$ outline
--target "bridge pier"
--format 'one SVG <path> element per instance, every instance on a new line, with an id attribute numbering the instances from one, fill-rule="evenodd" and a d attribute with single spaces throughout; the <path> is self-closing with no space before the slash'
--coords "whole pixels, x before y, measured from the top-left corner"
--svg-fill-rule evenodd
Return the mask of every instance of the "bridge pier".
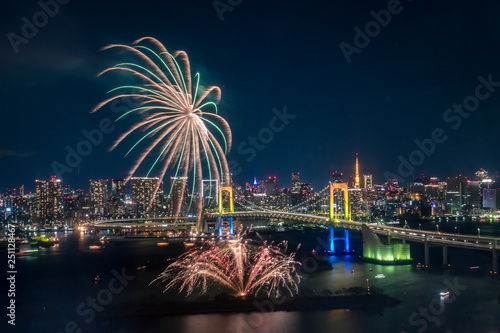
<path id="1" fill-rule="evenodd" d="M 344 253 L 348 253 L 350 252 L 349 241 L 349 231 L 350 230 L 346 229 L 335 228 L 331 226 L 327 226 L 330 231 L 330 250 L 333 254 L 335 251 L 335 241 L 338 240 L 344 240 L 344 247 L 343 251 Z M 343 232 L 343 237 L 335 237 L 335 231 L 339 231 L 340 230 L 344 231 Z"/>
<path id="2" fill-rule="evenodd" d="M 228 235 L 233 235 L 234 228 L 233 225 L 233 217 L 219 217 L 218 219 L 219 229 L 218 227 L 219 232 L 219 236 Z"/>
<path id="3" fill-rule="evenodd" d="M 498 254 L 500 252 L 496 249 L 494 249 L 493 252 L 493 262 L 492 273 L 494 274 L 498 274 Z"/>
<path id="4" fill-rule="evenodd" d="M 428 240 L 428 236 L 426 234 L 425 239 L 425 257 L 424 262 L 426 267 L 429 267 L 429 249 L 430 245 Z"/>
<path id="5" fill-rule="evenodd" d="M 493 245 L 492 257 L 493 261 L 492 268 L 492 274 L 497 275 L 499 271 L 498 266 L 498 257 L 500 248 L 499 245 L 499 240 L 494 240 Z"/>
<path id="6" fill-rule="evenodd" d="M 443 265 L 446 266 L 448 265 L 448 255 L 447 246 L 443 246 L 442 251 L 443 249 Z"/>

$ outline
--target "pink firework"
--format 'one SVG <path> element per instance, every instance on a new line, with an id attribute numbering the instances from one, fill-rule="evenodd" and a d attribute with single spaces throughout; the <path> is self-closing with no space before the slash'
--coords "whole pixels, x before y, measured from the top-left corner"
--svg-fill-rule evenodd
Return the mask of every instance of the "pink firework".
<path id="1" fill-rule="evenodd" d="M 281 243 L 277 246 L 264 243 L 259 246 L 251 245 L 241 235 L 232 240 L 228 240 L 217 243 L 210 241 L 205 242 L 202 246 L 189 250 L 168 266 L 166 270 L 150 283 L 166 283 L 164 291 L 171 289 L 177 289 L 179 293 L 184 291 L 189 295 L 195 291 L 206 292 L 213 283 L 218 284 L 231 290 L 238 296 L 255 295 L 260 291 L 265 292 L 269 296 L 280 297 L 282 289 L 293 295 L 297 292 L 300 278 L 296 268 L 301 265 L 295 258 L 295 253 L 286 255 L 286 243 Z"/>

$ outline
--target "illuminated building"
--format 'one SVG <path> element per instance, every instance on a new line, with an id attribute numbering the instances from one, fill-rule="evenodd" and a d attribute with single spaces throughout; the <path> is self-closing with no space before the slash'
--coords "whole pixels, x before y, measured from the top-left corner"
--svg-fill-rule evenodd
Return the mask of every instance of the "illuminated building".
<path id="1" fill-rule="evenodd" d="M 496 209 L 497 207 L 496 203 L 497 201 L 497 191 L 494 189 L 483 189 L 483 208 L 492 209 Z"/>
<path id="2" fill-rule="evenodd" d="M 71 226 L 73 219 L 77 217 L 78 207 L 78 203 L 74 192 L 69 185 L 64 185 L 62 188 L 62 203 L 63 215 L 67 224 Z"/>
<path id="3" fill-rule="evenodd" d="M 343 174 L 336 171 L 335 171 L 332 176 L 332 182 L 335 183 L 343 183 L 343 179 L 342 178 Z"/>
<path id="4" fill-rule="evenodd" d="M 106 206 L 108 201 L 108 180 L 89 180 L 89 190 L 90 202 L 92 209 L 92 213 L 98 215 L 104 215 Z"/>
<path id="5" fill-rule="evenodd" d="M 312 195 L 312 188 L 310 183 L 304 183 L 300 185 L 301 201 L 305 200 L 306 199 Z"/>
<path id="6" fill-rule="evenodd" d="M 170 196 L 172 215 L 184 217 L 187 216 L 188 205 L 187 207 L 188 187 L 187 189 L 188 177 L 171 177 L 171 191 Z"/>
<path id="7" fill-rule="evenodd" d="M 355 188 L 355 177 L 353 176 L 349 176 L 348 181 L 348 187 L 351 188 Z"/>
<path id="8" fill-rule="evenodd" d="M 484 188 L 485 188 L 489 189 L 492 184 L 494 183 L 492 179 L 486 178 L 481 180 L 482 186 Z"/>
<path id="9" fill-rule="evenodd" d="M 37 221 L 41 221 L 43 219 L 47 218 L 48 212 L 48 182 L 43 180 L 36 180 L 36 200 L 35 217 Z"/>
<path id="10" fill-rule="evenodd" d="M 131 177 L 131 196 L 133 208 L 133 213 L 139 216 L 154 216 L 158 211 L 160 207 L 160 200 L 163 195 L 163 183 L 158 177 Z"/>
<path id="11" fill-rule="evenodd" d="M 469 204 L 476 208 L 480 208 L 482 204 L 482 183 L 479 181 L 469 181 L 468 183 L 469 197 Z"/>
<path id="12" fill-rule="evenodd" d="M 114 200 L 118 202 L 123 202 L 125 201 L 126 189 L 125 179 L 112 179 L 112 186 L 111 195 Z"/>
<path id="13" fill-rule="evenodd" d="M 280 208 L 282 208 L 289 207 L 291 203 L 291 190 L 288 188 L 283 188 L 279 196 L 279 202 L 278 204 Z"/>
<path id="14" fill-rule="evenodd" d="M 126 215 L 126 186 L 125 179 L 112 179 L 111 197 L 110 197 L 108 205 L 109 213 L 114 216 L 121 216 Z"/>
<path id="15" fill-rule="evenodd" d="M 61 181 L 53 176 L 50 181 L 36 180 L 36 198 L 35 219 L 39 222 L 45 221 L 50 222 L 60 217 L 61 213 L 62 196 L 61 187 Z"/>
<path id="16" fill-rule="evenodd" d="M 447 190 L 446 195 L 447 205 L 451 212 L 455 212 L 460 211 L 465 203 L 465 196 L 467 189 L 468 182 L 466 177 L 459 176 L 457 177 L 447 179 Z"/>
<path id="17" fill-rule="evenodd" d="M 299 203 L 301 198 L 300 178 L 300 173 L 292 173 L 292 184 L 290 197 L 291 203 L 291 205 L 295 205 Z"/>
<path id="18" fill-rule="evenodd" d="M 373 188 L 373 184 L 372 175 L 363 175 L 363 180 L 364 185 L 363 188 L 369 190 L 371 190 Z"/>
<path id="19" fill-rule="evenodd" d="M 354 188 L 354 189 L 350 188 L 348 192 L 349 196 L 349 206 L 350 210 L 351 210 L 349 215 L 353 216 L 357 216 L 364 212 L 363 205 L 363 201 L 362 190 L 358 188 Z"/>
<path id="20" fill-rule="evenodd" d="M 277 177 L 273 176 L 275 177 L 269 177 L 267 178 L 265 183 L 266 193 L 269 196 L 274 196 L 278 195 L 279 191 L 278 182 Z"/>

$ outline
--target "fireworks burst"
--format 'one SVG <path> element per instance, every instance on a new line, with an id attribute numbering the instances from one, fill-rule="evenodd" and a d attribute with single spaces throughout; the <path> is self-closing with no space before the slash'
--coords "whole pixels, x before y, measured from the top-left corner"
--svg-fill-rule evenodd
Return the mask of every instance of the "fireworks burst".
<path id="1" fill-rule="evenodd" d="M 238 296 L 255 295 L 260 291 L 266 292 L 268 296 L 277 297 L 281 295 L 280 290 L 284 289 L 292 295 L 297 292 L 300 278 L 296 268 L 301 264 L 295 259 L 295 253 L 286 256 L 286 242 L 275 245 L 264 243 L 258 247 L 250 244 L 239 234 L 234 240 L 228 240 L 217 243 L 213 241 L 208 241 L 198 248 L 194 248 L 185 253 L 168 266 L 166 270 L 150 283 L 152 284 L 166 283 L 164 290 L 175 289 L 180 293 L 184 291 L 189 295 L 197 289 L 205 293 L 214 282 L 234 291 Z"/>
<path id="2" fill-rule="evenodd" d="M 137 107 L 122 113 L 117 121 L 130 114 L 145 114 L 144 118 L 119 137 L 110 149 L 112 150 L 127 137 L 138 131 L 147 132 L 130 148 L 125 157 L 141 145 L 148 142 L 127 176 L 127 182 L 149 155 L 153 157 L 154 161 L 149 170 L 147 177 L 156 169 L 161 181 L 169 169 L 175 169 L 175 176 L 187 177 L 191 173 L 192 192 L 202 193 L 202 170 L 204 165 L 208 171 L 209 179 L 228 180 L 229 172 L 225 156 L 231 148 L 231 131 L 226 121 L 217 114 L 217 104 L 220 100 L 221 94 L 220 88 L 215 86 L 204 88 L 200 87 L 200 75 L 196 74 L 192 83 L 190 63 L 187 54 L 183 51 L 170 52 L 158 41 L 150 36 L 135 41 L 131 45 L 109 45 L 103 49 L 119 48 L 129 52 L 140 61 L 136 63 L 121 63 L 103 71 L 99 75 L 112 71 L 120 71 L 130 74 L 143 81 L 141 85 L 125 85 L 114 88 L 109 92 L 114 95 L 96 106 L 92 112 L 117 99 L 129 99 L 137 102 Z M 206 126 L 216 129 L 223 141 L 222 146 Z M 196 210 L 200 217 L 202 201 L 198 200 Z M 180 201 L 178 207 L 174 207 L 174 217 L 179 215 Z M 206 101 L 211 96 L 213 101 Z M 159 181 L 154 196 L 160 185 Z M 191 195 L 190 208 L 193 199 Z"/>

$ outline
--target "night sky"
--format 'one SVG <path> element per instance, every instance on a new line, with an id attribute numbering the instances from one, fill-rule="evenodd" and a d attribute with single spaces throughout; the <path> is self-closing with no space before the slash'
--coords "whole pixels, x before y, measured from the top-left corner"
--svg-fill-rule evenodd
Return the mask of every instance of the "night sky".
<path id="1" fill-rule="evenodd" d="M 334 170 L 353 175 L 355 154 L 359 152 L 361 173 L 373 173 L 375 182 L 383 182 L 386 171 L 398 174 L 399 156 L 406 158 L 417 148 L 413 140 L 430 138 L 434 129 L 441 128 L 447 137 L 406 180 L 424 171 L 427 176 L 447 177 L 462 174 L 470 177 L 481 167 L 493 173 L 500 168 L 499 124 L 500 90 L 491 93 L 461 124 L 443 119 L 447 110 L 475 93 L 479 76 L 500 82 L 500 1 L 445 1 L 402 0 L 391 21 L 370 39 L 369 44 L 352 54 L 348 63 L 339 45 L 343 42 L 354 46 L 355 26 L 364 31 L 366 24 L 374 20 L 370 12 L 385 9 L 394 1 L 284 1 L 232 0 L 234 7 L 224 13 L 222 22 L 212 0 L 202 1 L 115 1 L 73 0 L 59 7 L 59 11 L 15 52 L 8 33 L 22 36 L 23 16 L 32 22 L 34 14 L 41 10 L 37 1 L 18 0 L 4 4 L 1 20 L 1 56 L 0 191 L 23 184 L 33 192 L 35 179 L 47 179 L 54 174 L 52 162 L 66 163 L 66 146 L 74 147 L 85 138 L 81 131 L 95 129 L 103 118 L 117 118 L 109 108 L 90 115 L 90 110 L 106 97 L 106 92 L 117 85 L 117 76 L 95 77 L 100 71 L 123 60 L 118 51 L 99 51 L 109 43 L 130 43 L 141 36 L 157 37 L 170 51 L 183 50 L 189 54 L 193 70 L 201 72 L 204 85 L 219 85 L 222 89 L 221 115 L 227 119 L 233 131 L 233 149 L 227 158 L 237 164 L 235 179 L 240 183 L 277 175 L 281 186 L 290 186 L 291 172 L 300 172 L 304 182 L 312 182 L 314 188 L 319 189 L 327 184 Z M 62 175 L 63 183 L 88 190 L 88 178 L 124 178 L 133 163 L 133 158 L 123 158 L 127 144 L 112 152 L 107 151 L 115 139 L 131 125 L 127 120 L 115 123 L 115 127 L 72 172 Z M 294 118 L 248 163 L 250 155 L 238 153 L 238 146 L 270 125 L 274 108 L 282 112 L 284 107 Z"/>

